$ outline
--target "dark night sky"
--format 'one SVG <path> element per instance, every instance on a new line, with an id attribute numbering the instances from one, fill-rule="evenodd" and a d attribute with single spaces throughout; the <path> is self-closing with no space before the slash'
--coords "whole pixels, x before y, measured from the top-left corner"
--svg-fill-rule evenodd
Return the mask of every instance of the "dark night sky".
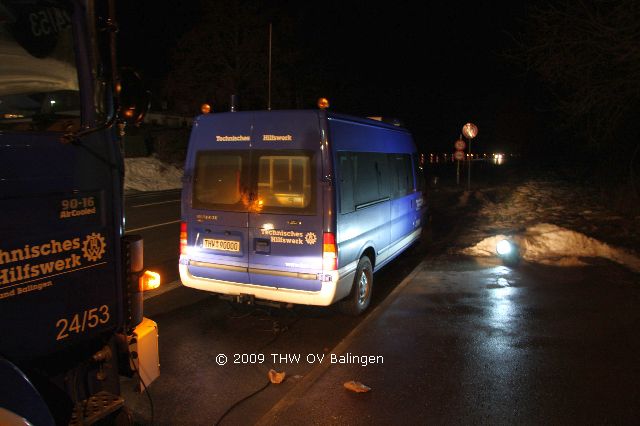
<path id="1" fill-rule="evenodd" d="M 465 122 L 474 121 L 481 131 L 476 141 L 491 149 L 507 149 L 520 143 L 527 137 L 507 130 L 514 114 L 521 116 L 531 109 L 525 99 L 528 88 L 522 76 L 523 72 L 505 61 L 501 52 L 511 44 L 511 36 L 519 31 L 527 7 L 522 1 L 486 2 L 439 1 L 403 3 L 343 2 L 330 0 L 303 5 L 282 0 L 279 4 L 279 13 L 293 13 L 304 18 L 301 46 L 308 46 L 307 59 L 315 61 L 314 50 L 323 50 L 318 57 L 331 62 L 332 78 L 340 79 L 345 89 L 339 92 L 317 94 L 329 97 L 333 111 L 371 115 L 387 115 L 401 118 L 414 133 L 419 145 L 449 150 Z M 169 69 L 170 52 L 179 37 L 199 18 L 200 2 L 141 1 L 122 2 L 119 6 L 121 64 L 136 67 L 150 81 L 161 81 Z M 282 36 L 275 25 L 274 40 Z"/>

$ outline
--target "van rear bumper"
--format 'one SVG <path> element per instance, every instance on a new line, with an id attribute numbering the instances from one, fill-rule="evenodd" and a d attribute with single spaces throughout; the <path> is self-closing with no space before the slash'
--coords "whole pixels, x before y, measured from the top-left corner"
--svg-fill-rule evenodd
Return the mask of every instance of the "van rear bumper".
<path id="1" fill-rule="evenodd" d="M 353 279 L 353 273 L 341 279 L 337 271 L 330 273 L 332 281 L 322 282 L 320 291 L 307 291 L 264 286 L 198 277 L 191 274 L 188 269 L 188 265 L 180 264 L 179 268 L 180 278 L 183 285 L 194 288 L 215 293 L 235 296 L 244 295 L 252 295 L 256 298 L 271 301 L 307 305 L 328 306 L 344 297 L 349 293 Z"/>

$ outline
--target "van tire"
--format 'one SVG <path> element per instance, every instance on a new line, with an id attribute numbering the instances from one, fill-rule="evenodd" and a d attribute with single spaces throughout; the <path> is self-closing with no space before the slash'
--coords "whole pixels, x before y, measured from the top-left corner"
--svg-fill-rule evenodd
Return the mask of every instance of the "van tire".
<path id="1" fill-rule="evenodd" d="M 360 258 L 357 268 L 350 294 L 339 303 L 339 308 L 342 313 L 351 316 L 357 316 L 363 313 L 368 307 L 371 301 L 373 282 L 373 271 L 372 264 L 369 258 L 365 255 Z"/>

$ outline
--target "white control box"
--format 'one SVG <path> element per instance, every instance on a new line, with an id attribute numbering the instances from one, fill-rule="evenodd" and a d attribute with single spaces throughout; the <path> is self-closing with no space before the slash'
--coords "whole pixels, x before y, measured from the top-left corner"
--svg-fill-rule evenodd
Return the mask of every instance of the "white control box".
<path id="1" fill-rule="evenodd" d="M 159 347 L 158 343 L 159 339 L 158 328 L 156 322 L 147 318 L 143 318 L 142 322 L 135 328 L 133 335 L 129 343 L 129 349 L 132 356 L 130 361 L 131 367 L 139 372 L 139 378 L 141 382 L 139 385 L 141 393 L 145 387 L 150 385 L 160 375 L 159 352 Z"/>

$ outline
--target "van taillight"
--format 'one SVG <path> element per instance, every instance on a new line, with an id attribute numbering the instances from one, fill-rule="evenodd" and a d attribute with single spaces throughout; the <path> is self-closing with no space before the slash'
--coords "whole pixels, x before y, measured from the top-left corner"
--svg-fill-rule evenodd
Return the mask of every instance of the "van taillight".
<path id="1" fill-rule="evenodd" d="M 184 222 L 181 223 L 180 232 L 180 254 L 182 255 L 186 255 L 187 253 L 187 224 Z"/>
<path id="2" fill-rule="evenodd" d="M 323 233 L 323 270 L 338 270 L 338 265 L 337 250 L 336 243 L 335 234 L 331 233 Z"/>

